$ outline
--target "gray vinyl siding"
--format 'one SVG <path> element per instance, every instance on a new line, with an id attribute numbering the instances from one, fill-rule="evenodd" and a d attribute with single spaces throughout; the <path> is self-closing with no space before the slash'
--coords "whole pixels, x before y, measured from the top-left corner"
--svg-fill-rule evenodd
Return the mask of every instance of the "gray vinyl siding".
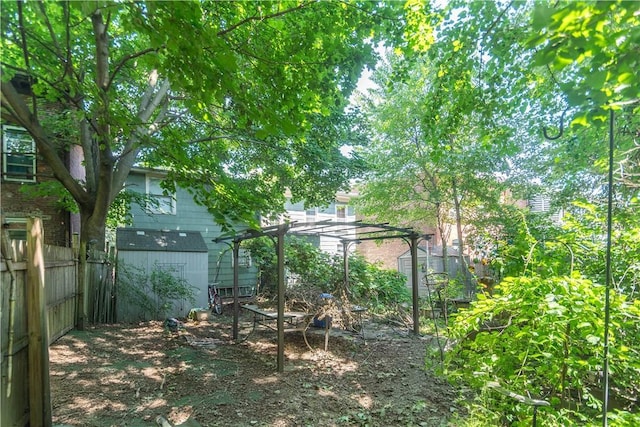
<path id="1" fill-rule="evenodd" d="M 193 288 L 195 300 L 193 304 L 187 300 L 177 300 L 173 302 L 173 310 L 167 315 L 175 317 L 186 317 L 192 308 L 201 307 L 207 307 L 207 278 L 208 274 L 207 253 L 203 252 L 171 252 L 149 251 L 134 251 L 118 250 L 119 268 L 134 268 L 149 272 L 158 267 L 165 267 L 173 272 L 175 276 L 186 281 Z M 123 321 L 133 321 L 142 319 L 142 314 L 136 306 L 128 304 L 124 301 L 118 300 L 118 320 Z"/>

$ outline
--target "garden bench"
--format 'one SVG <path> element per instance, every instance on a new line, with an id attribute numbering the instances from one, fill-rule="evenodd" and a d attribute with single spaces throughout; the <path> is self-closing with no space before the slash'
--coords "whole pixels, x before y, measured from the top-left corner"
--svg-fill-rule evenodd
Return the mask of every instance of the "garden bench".
<path id="1" fill-rule="evenodd" d="M 251 300 L 255 297 L 255 286 L 249 285 L 239 285 L 238 288 L 238 298 L 246 301 Z M 219 294 L 223 300 L 233 299 L 234 295 L 233 290 L 234 290 L 233 285 L 225 285 L 221 283 L 217 283 L 217 287 Z"/>

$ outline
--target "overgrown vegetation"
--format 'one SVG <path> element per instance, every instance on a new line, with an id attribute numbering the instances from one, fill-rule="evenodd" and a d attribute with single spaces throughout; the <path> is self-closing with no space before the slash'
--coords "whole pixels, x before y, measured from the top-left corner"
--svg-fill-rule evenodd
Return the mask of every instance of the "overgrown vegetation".
<path id="1" fill-rule="evenodd" d="M 445 366 L 448 377 L 453 380 L 461 380 L 480 391 L 479 406 L 492 409 L 492 413 L 486 413 L 489 424 L 497 425 L 502 418 L 515 425 L 530 425 L 531 408 L 486 390 L 488 382 L 497 380 L 509 389 L 550 401 L 552 408 L 542 425 L 582 425 L 597 418 L 600 410 L 602 393 L 600 381 L 603 357 L 604 315 L 604 287 L 575 273 L 571 276 L 557 276 L 546 278 L 532 275 L 506 279 L 496 287 L 493 297 L 478 296 L 478 301 L 472 307 L 457 314 L 450 335 L 459 342 L 446 356 Z M 616 291 L 611 298 L 611 320 L 617 329 L 610 351 L 612 394 L 619 409 L 637 410 L 635 385 L 640 382 L 640 300 L 630 300 Z"/>
<path id="2" fill-rule="evenodd" d="M 524 216 L 512 228 L 503 250 L 497 252 L 500 271 L 512 273 L 495 286 L 492 294 L 480 294 L 470 308 L 454 315 L 448 332 L 453 343 L 445 357 L 444 372 L 450 380 L 470 387 L 477 392 L 477 398 L 470 405 L 471 416 L 465 425 L 531 425 L 532 408 L 505 397 L 486 386 L 491 381 L 497 381 L 505 387 L 520 394 L 547 400 L 552 406 L 539 410 L 538 425 L 593 425 L 601 423 L 605 324 L 605 263 L 606 227 L 604 209 L 581 201 L 574 205 L 560 228 L 538 219 L 528 224 Z M 631 198 L 626 206 L 617 208 L 617 226 L 612 229 L 612 286 L 610 296 L 610 319 L 608 359 L 610 374 L 609 400 L 612 413 L 609 419 L 612 425 L 629 426 L 640 423 L 637 386 L 640 382 L 640 301 L 637 297 L 639 264 L 640 224 L 637 215 L 631 214 L 637 207 L 637 199 Z"/>
<path id="3" fill-rule="evenodd" d="M 342 256 L 332 256 L 320 250 L 309 241 L 295 236 L 287 236 L 285 240 L 285 262 L 288 278 L 288 292 L 299 291 L 312 298 L 322 292 L 334 293 L 342 296 L 344 281 L 344 262 Z M 406 278 L 397 271 L 386 270 L 368 262 L 361 255 L 351 254 L 349 258 L 349 286 L 344 293 L 351 303 L 367 306 L 369 310 L 381 312 L 397 304 L 410 302 L 410 295 L 406 287 Z M 260 269 L 262 289 L 266 291 L 275 292 L 277 280 L 277 261 L 274 243 L 268 237 L 243 241 L 244 248 L 250 250 L 252 258 Z"/>

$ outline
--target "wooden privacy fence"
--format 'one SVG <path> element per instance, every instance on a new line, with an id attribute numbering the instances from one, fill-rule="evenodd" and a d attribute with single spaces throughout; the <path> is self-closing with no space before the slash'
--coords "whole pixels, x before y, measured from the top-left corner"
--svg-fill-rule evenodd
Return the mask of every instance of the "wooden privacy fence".
<path id="1" fill-rule="evenodd" d="M 87 303 L 87 311 L 90 315 L 89 319 L 91 323 L 97 324 L 104 323 L 112 323 L 116 321 L 116 310 L 115 267 L 113 261 L 114 257 L 113 253 L 109 254 L 102 252 L 95 251 L 87 261 L 86 266 L 86 275 L 88 287 L 87 292 L 89 299 Z"/>
<path id="2" fill-rule="evenodd" d="M 0 426 L 50 425 L 50 407 L 48 385 L 48 345 L 75 327 L 78 284 L 77 275 L 77 261 L 71 248 L 48 246 L 34 243 L 32 251 L 28 251 L 25 241 L 8 241 L 2 233 L 2 252 L 3 258 L 0 268 L 2 299 L 0 315 L 1 325 L 1 359 Z M 37 309 L 33 304 L 34 300 L 42 299 L 42 316 L 38 316 Z M 36 262 L 27 262 L 27 252 L 38 251 L 37 247 L 42 252 L 30 255 Z M 34 413 L 34 398 L 41 409 Z M 38 259 L 44 260 L 44 268 L 38 264 Z M 40 377 L 34 379 L 34 373 Z"/>

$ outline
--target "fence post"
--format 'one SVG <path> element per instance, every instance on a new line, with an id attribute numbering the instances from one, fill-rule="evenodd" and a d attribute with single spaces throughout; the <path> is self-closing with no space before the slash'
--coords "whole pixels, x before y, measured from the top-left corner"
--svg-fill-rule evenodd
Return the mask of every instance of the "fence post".
<path id="1" fill-rule="evenodd" d="M 30 425 L 50 427 L 52 424 L 49 377 L 48 328 L 45 294 L 45 272 L 43 248 L 43 237 L 42 218 L 32 217 L 27 220 L 27 303 L 29 379 L 29 395 Z"/>

